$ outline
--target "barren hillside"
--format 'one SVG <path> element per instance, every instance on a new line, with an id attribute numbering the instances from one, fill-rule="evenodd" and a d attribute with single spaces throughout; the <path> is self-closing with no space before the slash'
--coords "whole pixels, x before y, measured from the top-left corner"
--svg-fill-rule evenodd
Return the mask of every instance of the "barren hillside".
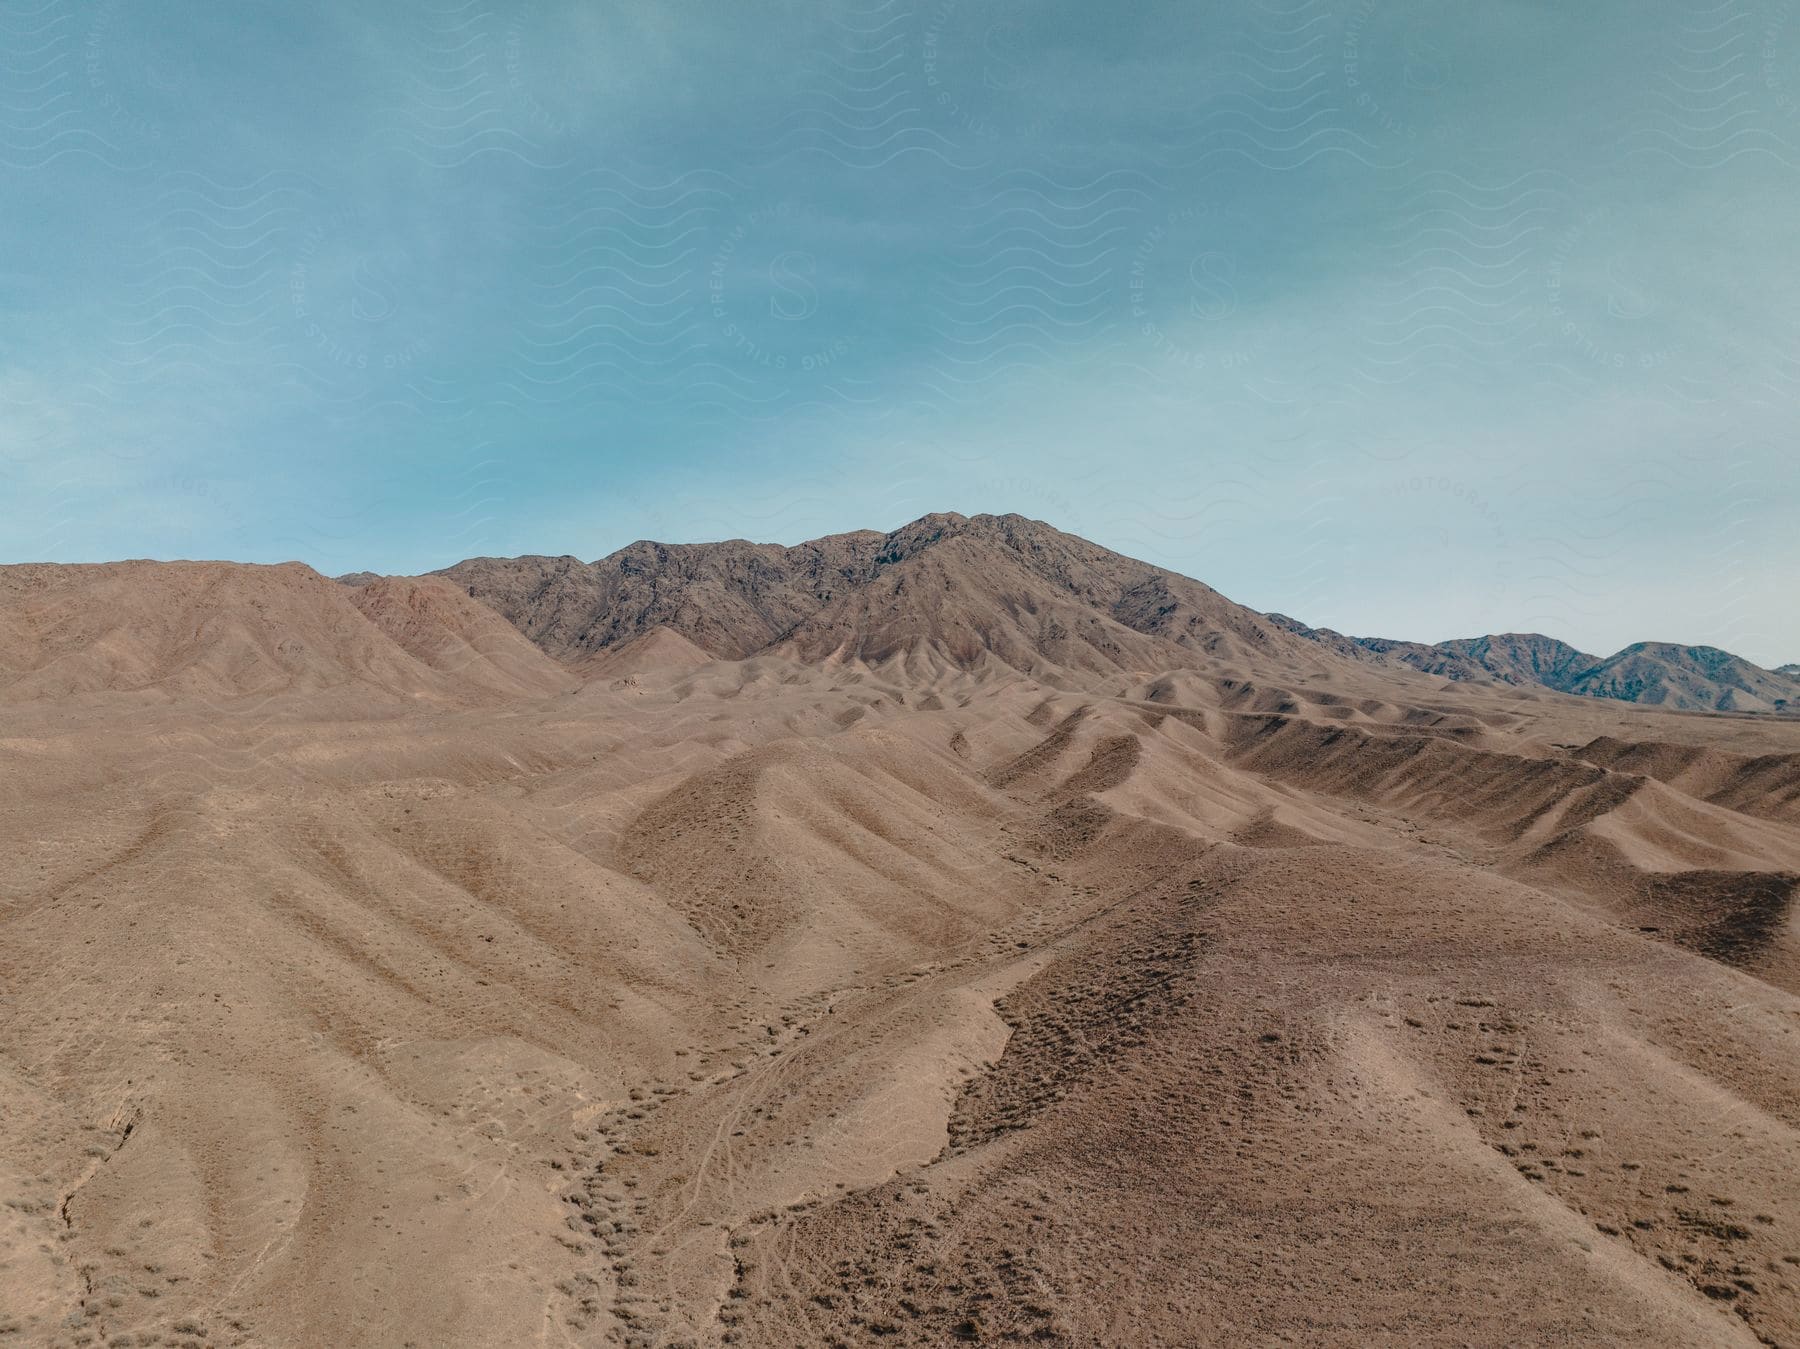
<path id="1" fill-rule="evenodd" d="M 20 1344 L 1589 1344 L 1800 1343 L 1800 943 L 1800 720 L 1654 710 L 1527 685 L 1443 678 L 1330 648 L 1183 579 L 1013 517 L 933 517 L 895 535 L 851 534 L 797 548 L 638 545 L 590 567 L 566 559 L 463 563 L 446 579 L 327 581 L 305 568 L 212 563 L 0 568 L 0 1081 L 0 1326 Z"/>

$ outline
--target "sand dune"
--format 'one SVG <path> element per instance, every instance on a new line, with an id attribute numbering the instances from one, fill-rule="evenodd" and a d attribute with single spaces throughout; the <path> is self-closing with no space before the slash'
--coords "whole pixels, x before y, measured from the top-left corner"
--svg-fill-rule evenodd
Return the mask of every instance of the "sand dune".
<path id="1" fill-rule="evenodd" d="M 1775 1344 L 1800 1342 L 1800 962 L 1792 912 L 1800 875 L 1800 721 L 1675 713 L 1392 668 L 1310 642 L 1198 585 L 1004 518 L 931 517 L 899 535 L 847 534 L 809 551 L 722 545 L 646 574 L 647 544 L 595 569 L 567 560 L 467 565 L 451 578 L 327 580 L 306 568 L 197 563 L 0 569 L 0 1092 L 0 1330 L 21 1344 Z"/>

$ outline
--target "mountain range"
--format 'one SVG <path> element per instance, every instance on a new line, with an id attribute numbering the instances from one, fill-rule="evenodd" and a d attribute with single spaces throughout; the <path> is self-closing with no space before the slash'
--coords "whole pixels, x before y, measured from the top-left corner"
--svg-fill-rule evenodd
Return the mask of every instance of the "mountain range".
<path id="1" fill-rule="evenodd" d="M 965 667 L 989 658 L 1028 672 L 1052 665 L 1089 671 L 1183 663 L 1182 652 L 1215 656 L 1267 651 L 1293 657 L 1308 644 L 1352 661 L 1407 668 L 1456 681 L 1477 680 L 1684 710 L 1775 713 L 1800 704 L 1800 666 L 1771 672 L 1717 648 L 1642 641 L 1603 659 L 1541 634 L 1501 634 L 1435 643 L 1354 637 L 1236 605 L 1198 581 L 1133 560 L 1023 516 L 929 514 L 895 532 L 859 531 L 786 546 L 740 541 L 683 545 L 637 542 L 591 563 L 565 557 L 472 558 L 438 572 L 498 611 L 555 659 L 572 663 L 664 626 L 716 658 L 737 659 L 778 648 L 810 660 L 848 654 L 877 660 L 926 647 Z"/>
<path id="2" fill-rule="evenodd" d="M 1716 648 L 1644 641 L 1603 659 L 1541 634 L 1504 634 L 1430 644 L 1351 636 L 1238 605 L 1201 582 L 1119 554 L 1021 515 L 931 514 L 891 532 L 854 531 L 787 546 L 738 540 L 699 544 L 634 543 L 591 563 L 572 557 L 471 558 L 424 577 L 344 576 L 335 584 L 298 562 L 265 567 L 219 562 L 38 564 L 0 568 L 0 696 L 11 701 L 122 689 L 230 697 L 246 693 L 315 692 L 351 684 L 444 703 L 541 693 L 647 660 L 740 660 L 768 654 L 806 664 L 892 666 L 908 673 L 1014 671 L 1060 687 L 1112 676 L 1197 668 L 1305 674 L 1328 682 L 1348 669 L 1492 684 L 1690 711 L 1783 713 L 1800 705 L 1800 672 L 1770 671 Z"/>
<path id="3" fill-rule="evenodd" d="M 1800 665 L 1767 670 L 1719 648 L 1658 642 L 1637 642 L 1606 658 L 1594 656 L 1540 633 L 1505 633 L 1429 644 L 1380 638 L 1352 638 L 1328 629 L 1313 629 L 1283 615 L 1270 616 L 1288 630 L 1353 658 L 1375 658 L 1453 680 L 1486 680 L 1518 686 L 1538 686 L 1565 693 L 1675 709 L 1732 712 L 1782 712 L 1800 706 Z"/>

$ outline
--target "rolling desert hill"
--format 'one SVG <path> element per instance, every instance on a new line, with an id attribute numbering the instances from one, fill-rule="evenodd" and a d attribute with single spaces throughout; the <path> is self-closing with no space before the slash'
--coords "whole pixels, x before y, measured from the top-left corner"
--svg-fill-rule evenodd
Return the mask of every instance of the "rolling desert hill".
<path id="1" fill-rule="evenodd" d="M 383 578 L 349 589 L 298 563 L 264 566 L 210 562 L 126 562 L 88 566 L 35 565 L 0 567 L 0 703 L 120 692 L 151 699 L 273 697 L 342 691 L 391 698 L 422 698 L 448 702 L 545 694 L 570 683 L 568 676 L 490 611 L 451 585 L 434 579 Z"/>
<path id="2" fill-rule="evenodd" d="M 471 560 L 438 577 L 326 579 L 299 564 L 146 563 L 0 569 L 0 1343 L 67 1345 L 1626 1344 L 1800 1344 L 1800 718 L 1693 714 L 1544 687 L 1560 656 L 1534 639 L 1486 639 L 1445 657 L 1534 679 L 1424 672 L 1346 639 L 1315 639 L 1189 582 L 1018 517 L 942 517 L 798 546 L 637 544 L 606 559 Z"/>

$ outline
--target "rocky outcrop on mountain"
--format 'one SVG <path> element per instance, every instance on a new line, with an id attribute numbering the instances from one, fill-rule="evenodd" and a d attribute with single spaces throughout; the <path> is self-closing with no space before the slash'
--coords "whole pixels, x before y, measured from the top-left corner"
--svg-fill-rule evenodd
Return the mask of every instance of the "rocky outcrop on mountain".
<path id="1" fill-rule="evenodd" d="M 662 626 L 719 658 L 740 659 L 778 646 L 812 660 L 838 653 L 878 662 L 923 647 L 963 668 L 989 656 L 1022 671 L 1056 666 L 1087 671 L 1166 668 L 1192 659 L 1271 651 L 1311 660 L 1317 656 L 1271 619 L 1232 602 L 1198 581 L 1131 559 L 1023 516 L 931 514 L 886 534 L 868 531 L 829 536 L 788 547 L 742 541 L 684 545 L 638 542 L 589 564 L 570 557 L 471 558 L 439 573 L 502 614 L 553 657 L 576 662 Z"/>

